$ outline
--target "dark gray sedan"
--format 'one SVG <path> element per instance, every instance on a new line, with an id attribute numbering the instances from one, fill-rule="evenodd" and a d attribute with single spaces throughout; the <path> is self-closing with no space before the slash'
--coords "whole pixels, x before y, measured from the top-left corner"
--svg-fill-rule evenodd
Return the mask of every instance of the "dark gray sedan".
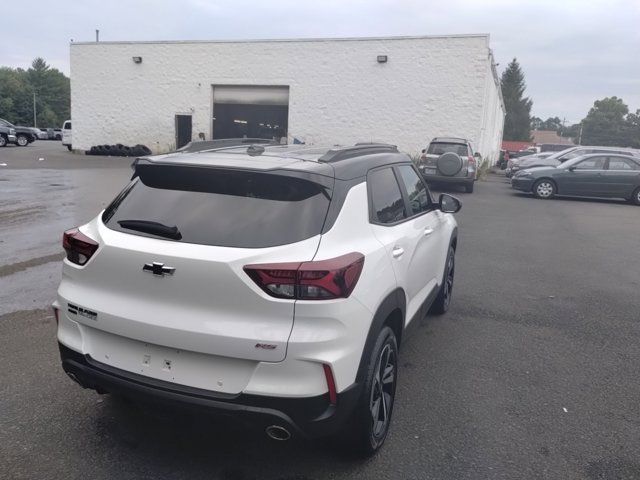
<path id="1" fill-rule="evenodd" d="M 640 158 L 628 156 L 593 154 L 576 157 L 556 167 L 544 167 L 534 168 L 518 172 L 512 179 L 512 188 L 531 193 L 538 198 L 549 199 L 556 195 L 590 197 L 619 198 L 627 200 L 640 206 Z"/>

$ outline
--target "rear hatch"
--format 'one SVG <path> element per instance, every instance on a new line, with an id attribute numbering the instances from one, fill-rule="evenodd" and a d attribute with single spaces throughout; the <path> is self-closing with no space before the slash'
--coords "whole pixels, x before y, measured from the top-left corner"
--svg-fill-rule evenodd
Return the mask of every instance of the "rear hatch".
<path id="1" fill-rule="evenodd" d="M 424 175 L 440 175 L 437 164 L 439 158 L 446 153 L 455 153 L 462 159 L 462 168 L 454 176 L 467 176 L 468 170 L 468 163 L 469 151 L 467 145 L 463 143 L 443 142 L 431 142 L 425 154 L 422 158 L 422 162 L 421 169 Z"/>
<path id="2" fill-rule="evenodd" d="M 240 362 L 281 361 L 285 358 L 287 341 L 293 325 L 294 300 L 270 297 L 255 284 L 243 269 L 246 264 L 311 261 L 316 251 L 330 201 L 332 181 L 326 177 L 291 171 L 273 171 L 265 172 L 164 165 L 138 165 L 139 175 L 105 211 L 102 216 L 83 228 L 83 233 L 99 243 L 99 248 L 83 268 L 67 263 L 58 295 L 74 307 L 95 313 L 95 319 L 76 315 L 72 319 L 82 324 L 85 352 L 100 361 L 121 368 L 200 387 L 222 390 L 214 385 L 189 382 L 144 370 L 145 351 L 163 346 L 186 357 L 200 354 L 218 358 L 217 365 L 227 364 L 230 358 Z M 241 390 L 242 384 L 230 391 Z"/>

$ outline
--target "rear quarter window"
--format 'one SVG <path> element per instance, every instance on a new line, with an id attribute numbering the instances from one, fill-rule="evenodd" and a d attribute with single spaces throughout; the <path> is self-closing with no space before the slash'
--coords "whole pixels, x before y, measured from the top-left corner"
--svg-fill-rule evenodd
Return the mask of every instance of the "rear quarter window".
<path id="1" fill-rule="evenodd" d="M 131 234 L 160 238 L 154 234 L 123 228 L 119 222 L 133 221 L 152 222 L 169 227 L 177 227 L 181 237 L 170 241 L 218 246 L 246 248 L 262 248 L 298 242 L 321 233 L 330 201 L 330 192 L 325 186 L 294 175 L 191 167 L 161 166 L 138 166 L 139 177 L 104 211 L 103 221 L 108 228 Z"/>

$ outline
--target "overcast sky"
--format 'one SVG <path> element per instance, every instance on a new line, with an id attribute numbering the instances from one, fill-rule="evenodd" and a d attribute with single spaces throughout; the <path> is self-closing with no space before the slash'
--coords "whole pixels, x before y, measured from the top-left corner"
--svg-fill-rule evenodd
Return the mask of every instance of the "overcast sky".
<path id="1" fill-rule="evenodd" d="M 540 117 L 558 116 L 570 123 L 582 120 L 596 99 L 615 95 L 622 98 L 634 111 L 640 107 L 640 0 L 436 0 L 428 1 L 406 0 L 240 0 L 226 1 L 204 0 L 35 0 L 30 0 L 28 15 L 4 16 L 0 28 L 0 65 L 28 67 L 33 57 L 40 56 L 55 67 L 69 74 L 69 41 L 93 41 L 98 27 L 101 40 L 161 40 L 283 38 L 489 33 L 500 73 L 513 57 L 517 57 L 526 75 L 527 93 L 533 100 L 533 114 Z"/>

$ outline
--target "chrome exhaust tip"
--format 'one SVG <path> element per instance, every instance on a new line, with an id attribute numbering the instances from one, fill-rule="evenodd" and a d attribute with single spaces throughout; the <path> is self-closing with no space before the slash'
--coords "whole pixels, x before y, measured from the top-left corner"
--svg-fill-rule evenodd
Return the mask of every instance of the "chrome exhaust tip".
<path id="1" fill-rule="evenodd" d="M 290 439 L 291 435 L 289 431 L 285 428 L 281 426 L 275 425 L 271 425 L 273 426 L 268 426 L 265 430 L 267 436 L 273 440 L 280 441 L 286 441 Z"/>

